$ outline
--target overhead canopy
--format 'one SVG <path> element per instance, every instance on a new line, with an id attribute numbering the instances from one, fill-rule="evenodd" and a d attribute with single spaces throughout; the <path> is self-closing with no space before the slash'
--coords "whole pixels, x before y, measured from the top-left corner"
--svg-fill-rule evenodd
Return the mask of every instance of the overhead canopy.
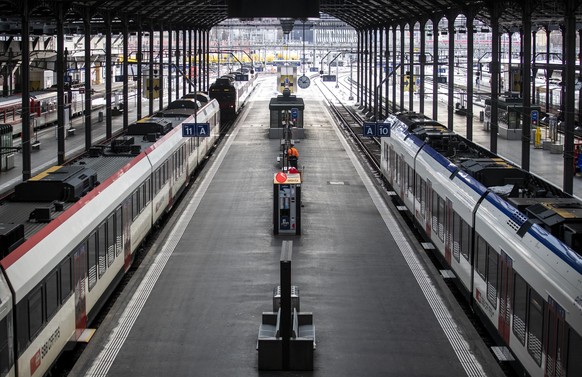
<path id="1" fill-rule="evenodd" d="M 483 22 L 489 23 L 490 13 L 489 5 L 496 3 L 501 11 L 499 19 L 501 27 L 506 30 L 516 30 L 520 27 L 523 12 L 520 3 L 531 3 L 533 27 L 556 28 L 563 23 L 565 14 L 575 14 L 578 20 L 582 20 L 582 7 L 566 11 L 563 0 L 532 1 L 528 0 L 499 1 L 495 0 L 415 0 L 398 1 L 392 0 L 189 0 L 57 0 L 52 1 L 32 0 L 0 0 L 0 34 L 21 34 L 20 26 L 23 6 L 27 2 L 30 13 L 30 23 L 34 34 L 50 34 L 54 29 L 57 8 L 60 3 L 65 9 L 65 17 L 66 33 L 81 32 L 84 28 L 83 19 L 89 15 L 92 31 L 100 32 L 107 16 L 113 17 L 113 29 L 118 31 L 124 23 L 128 23 L 130 31 L 136 31 L 140 22 L 146 30 L 152 25 L 158 30 L 160 26 L 179 28 L 195 28 L 208 30 L 222 21 L 235 16 L 246 19 L 270 16 L 290 18 L 303 18 L 312 17 L 320 12 L 330 15 L 341 20 L 358 30 L 455 16 L 461 13 L 470 12 Z"/>

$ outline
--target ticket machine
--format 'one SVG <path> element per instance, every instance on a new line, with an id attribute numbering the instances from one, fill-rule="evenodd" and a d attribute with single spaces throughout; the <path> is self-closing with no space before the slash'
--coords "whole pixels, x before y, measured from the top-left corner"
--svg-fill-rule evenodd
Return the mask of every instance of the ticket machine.
<path id="1" fill-rule="evenodd" d="M 291 174 L 284 172 L 275 173 L 274 181 L 273 216 L 274 234 L 291 235 L 300 235 L 301 231 L 301 174 Z"/>

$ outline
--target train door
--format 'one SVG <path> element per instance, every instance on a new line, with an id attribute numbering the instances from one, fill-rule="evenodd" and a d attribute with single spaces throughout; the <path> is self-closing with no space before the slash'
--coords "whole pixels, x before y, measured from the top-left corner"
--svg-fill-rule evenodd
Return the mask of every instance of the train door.
<path id="1" fill-rule="evenodd" d="M 451 259 L 452 251 L 451 253 L 452 239 L 452 228 L 453 230 L 452 222 L 453 214 L 452 201 L 448 198 L 446 198 L 445 217 L 445 258 L 449 266 L 451 265 Z"/>
<path id="2" fill-rule="evenodd" d="M 506 344 L 509 344 L 512 307 L 513 278 L 514 275 L 513 270 L 513 260 L 501 249 L 500 268 L 500 277 L 499 297 L 500 299 L 498 325 L 499 333 Z"/>
<path id="3" fill-rule="evenodd" d="M 559 304 L 549 295 L 548 300 L 546 318 L 548 318 L 545 331 L 546 347 L 547 354 L 546 357 L 546 367 L 544 377 L 557 377 L 566 375 L 565 365 L 566 355 L 566 341 L 567 341 L 565 329 L 565 309 Z"/>
<path id="4" fill-rule="evenodd" d="M 132 213 L 131 208 L 132 204 L 132 200 L 131 196 L 126 198 L 122 204 L 122 232 L 124 259 L 124 269 L 126 273 L 130 267 L 132 262 L 131 247 L 131 231 Z"/>
<path id="5" fill-rule="evenodd" d="M 400 197 L 404 200 L 405 200 L 405 196 L 404 196 L 407 184 L 406 179 L 406 168 L 407 164 L 405 162 L 404 156 L 403 154 L 399 156 L 400 163 L 399 166 L 399 175 L 400 179 L 398 180 L 400 187 Z"/>
<path id="6" fill-rule="evenodd" d="M 74 252 L 74 278 L 75 310 L 75 340 L 78 339 L 86 328 L 87 324 L 86 301 L 86 289 L 85 289 L 87 273 L 87 243 L 83 242 Z"/>
<path id="7" fill-rule="evenodd" d="M 432 203 L 433 199 L 432 190 L 432 182 L 428 179 L 427 178 L 426 185 L 426 193 L 425 224 L 425 232 L 428 237 L 432 236 L 431 235 L 432 210 Z"/>

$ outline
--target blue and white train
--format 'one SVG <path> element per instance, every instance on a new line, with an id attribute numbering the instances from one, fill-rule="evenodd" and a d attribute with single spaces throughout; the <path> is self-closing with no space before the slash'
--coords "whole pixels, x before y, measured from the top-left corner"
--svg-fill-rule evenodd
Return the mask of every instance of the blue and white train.
<path id="1" fill-rule="evenodd" d="M 219 136 L 220 106 L 216 100 L 211 100 L 197 110 L 181 108 L 162 111 L 153 117 L 141 120 L 129 126 L 126 134 L 106 144 L 93 146 L 87 154 L 70 165 L 56 166 L 17 186 L 13 197 L 0 206 L 0 376 L 44 376 L 67 346 L 77 342 L 87 342 L 92 333 L 90 324 L 110 294 L 132 263 L 135 252 L 159 219 L 173 206 L 177 198 L 187 185 L 193 172 L 207 155 Z M 210 135 L 205 138 L 182 137 L 182 122 L 210 123 Z"/>
<path id="2" fill-rule="evenodd" d="M 405 204 L 419 229 L 433 242 L 441 257 L 450 266 L 473 309 L 482 319 L 497 340 L 507 346 L 517 362 L 514 366 L 526 376 L 543 377 L 582 377 L 582 203 L 537 177 L 507 162 L 417 112 L 391 115 L 386 122 L 391 124 L 391 137 L 382 138 L 381 170 L 383 174 Z"/>

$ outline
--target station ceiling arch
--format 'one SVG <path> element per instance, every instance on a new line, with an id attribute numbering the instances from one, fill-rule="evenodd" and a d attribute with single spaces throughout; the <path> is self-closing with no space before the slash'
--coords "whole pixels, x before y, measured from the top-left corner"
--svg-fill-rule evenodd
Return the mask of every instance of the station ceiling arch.
<path id="1" fill-rule="evenodd" d="M 99 31 L 100 20 L 109 15 L 117 19 L 117 28 L 123 22 L 130 23 L 130 30 L 136 30 L 138 18 L 144 23 L 170 25 L 177 27 L 199 28 L 207 30 L 229 18 L 229 8 L 235 4 L 248 7 L 247 17 L 253 17 L 254 9 L 264 8 L 265 4 L 274 4 L 276 0 L 73 0 L 0 0 L 0 32 L 18 34 L 18 27 L 24 4 L 29 7 L 31 20 L 44 20 L 48 23 L 54 21 L 56 7 L 62 4 L 66 10 L 66 23 L 82 27 L 83 15 L 90 14 L 92 30 Z M 409 0 L 403 1 L 385 0 L 286 0 L 295 6 L 303 1 L 307 3 L 319 3 L 319 11 L 341 20 L 358 30 L 425 20 L 430 20 L 470 12 L 478 19 L 487 24 L 491 16 L 490 6 L 495 3 L 500 9 L 499 25 L 506 30 L 518 29 L 521 23 L 523 2 L 532 5 L 532 22 L 534 26 L 544 27 L 562 24 L 569 5 L 568 14 L 575 13 L 577 20 L 582 20 L 582 0 L 510 0 L 506 1 L 488 0 Z M 290 16 L 298 18 L 297 6 Z M 257 17 L 264 15 L 257 12 Z"/>

